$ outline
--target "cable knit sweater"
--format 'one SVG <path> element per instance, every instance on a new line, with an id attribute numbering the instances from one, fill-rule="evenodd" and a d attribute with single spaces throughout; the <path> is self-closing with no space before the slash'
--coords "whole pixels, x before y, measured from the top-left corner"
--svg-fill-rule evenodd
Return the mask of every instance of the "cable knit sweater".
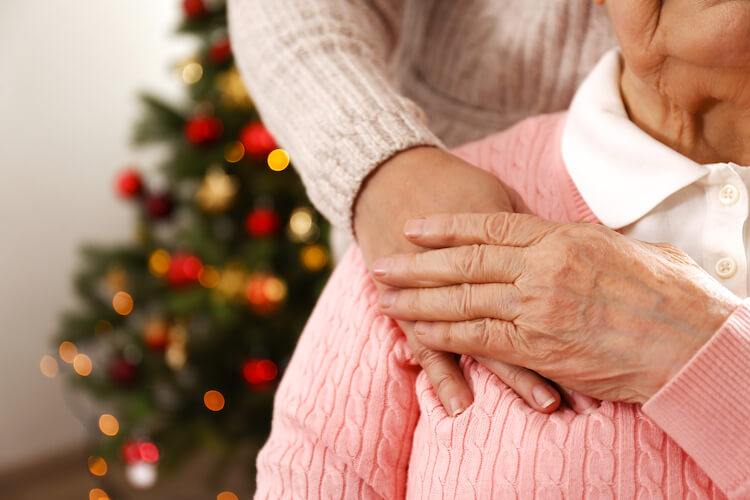
<path id="1" fill-rule="evenodd" d="M 583 0 L 228 0 L 230 36 L 238 68 L 267 127 L 291 156 L 313 203 L 334 224 L 349 232 L 352 203 L 364 178 L 372 169 L 396 153 L 416 145 L 453 146 L 484 137 L 532 115 L 566 109 L 578 84 L 604 52 L 617 44 L 606 10 Z"/>
<path id="2" fill-rule="evenodd" d="M 535 412 L 489 371 L 467 356 L 459 363 L 475 395 L 475 402 L 459 417 L 449 418 L 411 353 L 397 324 L 379 312 L 376 292 L 358 248 L 352 247 L 334 272 L 302 335 L 277 392 L 270 438 L 258 456 L 258 499 L 426 498 L 463 499 L 471 498 L 608 499 L 750 498 L 750 299 L 746 299 L 712 338 L 675 377 L 643 406 L 606 402 L 592 415 L 578 415 L 567 409 L 548 415 Z M 560 140 L 565 114 L 528 119 L 512 129 L 456 150 L 457 155 L 495 174 L 507 184 L 516 211 L 536 214 L 552 220 L 598 222 L 571 180 L 561 158 Z"/>

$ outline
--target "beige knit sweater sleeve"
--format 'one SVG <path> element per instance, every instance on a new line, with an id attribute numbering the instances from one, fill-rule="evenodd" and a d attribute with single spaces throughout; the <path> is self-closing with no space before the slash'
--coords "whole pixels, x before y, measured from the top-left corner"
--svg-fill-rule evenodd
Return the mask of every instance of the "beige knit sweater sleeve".
<path id="1" fill-rule="evenodd" d="M 268 129 L 289 153 L 315 206 L 335 225 L 350 230 L 352 204 L 362 182 L 372 169 L 398 152 L 416 145 L 443 145 L 427 126 L 424 114 L 418 106 L 398 93 L 388 77 L 388 62 L 396 47 L 402 28 L 403 0 L 378 0 L 362 1 L 340 0 L 228 0 L 230 36 L 238 67 L 245 83 Z"/>

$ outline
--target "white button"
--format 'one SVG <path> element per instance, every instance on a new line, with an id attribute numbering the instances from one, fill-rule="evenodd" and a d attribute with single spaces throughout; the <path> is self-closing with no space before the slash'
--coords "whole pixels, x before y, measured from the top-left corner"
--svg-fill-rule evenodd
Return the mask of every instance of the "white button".
<path id="1" fill-rule="evenodd" d="M 716 262 L 715 269 L 718 276 L 723 279 L 728 279 L 735 275 L 737 269 L 737 265 L 734 259 L 726 257 L 720 259 Z"/>
<path id="2" fill-rule="evenodd" d="M 728 184 L 723 186 L 720 190 L 719 195 L 719 199 L 721 203 L 727 206 L 735 204 L 739 200 L 740 194 L 739 189 L 733 185 Z"/>

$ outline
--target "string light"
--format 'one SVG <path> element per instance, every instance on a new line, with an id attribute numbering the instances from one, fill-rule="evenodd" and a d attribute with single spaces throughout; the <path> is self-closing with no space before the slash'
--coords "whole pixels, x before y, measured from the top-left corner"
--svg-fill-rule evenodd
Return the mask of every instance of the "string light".
<path id="1" fill-rule="evenodd" d="M 226 144 L 224 151 L 224 156 L 225 160 L 229 163 L 234 163 L 238 162 L 244 158 L 245 152 L 245 148 L 243 144 L 239 141 L 233 141 Z"/>
<path id="2" fill-rule="evenodd" d="M 133 300 L 130 294 L 124 291 L 120 291 L 115 294 L 112 302 L 114 310 L 119 314 L 125 316 L 131 313 L 133 309 Z"/>
<path id="3" fill-rule="evenodd" d="M 171 258 L 170 254 L 165 249 L 157 249 L 149 256 L 149 270 L 151 274 L 157 277 L 163 277 L 169 270 Z"/>
<path id="4" fill-rule="evenodd" d="M 267 163 L 270 169 L 277 172 L 282 171 L 287 168 L 290 162 L 290 158 L 288 153 L 282 149 L 276 149 L 270 152 L 267 158 Z"/>
<path id="5" fill-rule="evenodd" d="M 220 276 L 217 270 L 213 266 L 207 265 L 202 268 L 202 269 L 199 275 L 199 282 L 203 287 L 211 289 L 217 287 L 220 282 Z"/>
<path id="6" fill-rule="evenodd" d="M 57 361 L 52 356 L 48 355 L 43 355 L 40 361 L 40 369 L 43 375 L 49 378 L 53 378 L 57 375 L 59 370 Z"/>
<path id="7" fill-rule="evenodd" d="M 92 369 L 92 362 L 90 358 L 84 354 L 80 353 L 75 356 L 73 363 L 73 367 L 77 374 L 83 376 L 87 376 L 91 373 Z"/>
<path id="8" fill-rule="evenodd" d="M 78 352 L 77 348 L 73 343 L 68 341 L 65 341 L 60 344 L 59 349 L 59 355 L 62 360 L 67 363 L 72 364 Z"/>
<path id="9" fill-rule="evenodd" d="M 224 408 L 225 400 L 223 395 L 218 391 L 214 390 L 210 390 L 205 393 L 204 398 L 204 404 L 209 410 L 217 412 Z"/>
<path id="10" fill-rule="evenodd" d="M 300 252 L 300 259 L 303 266 L 310 271 L 317 271 L 323 268 L 328 262 L 328 254 L 326 250 L 323 246 L 316 244 L 312 245 L 308 245 L 302 248 Z"/>
<path id="11" fill-rule="evenodd" d="M 90 490 L 89 495 L 89 500 L 110 500 L 108 496 L 104 490 L 97 488 L 95 488 Z"/>
<path id="12" fill-rule="evenodd" d="M 197 62 L 193 61 L 184 65 L 182 72 L 182 78 L 184 82 L 189 85 L 195 84 L 202 78 L 203 74 L 203 69 L 202 65 Z"/>
<path id="13" fill-rule="evenodd" d="M 99 419 L 98 423 L 100 431 L 104 434 L 108 436 L 115 436 L 119 431 L 119 422 L 113 415 L 109 414 L 102 414 Z"/>
<path id="14" fill-rule="evenodd" d="M 317 236 L 318 230 L 317 225 L 315 224 L 313 211 L 307 207 L 298 207 L 291 214 L 289 221 L 287 233 L 289 238 L 294 242 L 304 242 L 312 240 Z"/>
<path id="15" fill-rule="evenodd" d="M 88 463 L 89 471 L 94 475 L 99 477 L 104 476 L 107 472 L 107 464 L 105 460 L 101 457 L 95 456 L 90 456 L 88 459 Z"/>

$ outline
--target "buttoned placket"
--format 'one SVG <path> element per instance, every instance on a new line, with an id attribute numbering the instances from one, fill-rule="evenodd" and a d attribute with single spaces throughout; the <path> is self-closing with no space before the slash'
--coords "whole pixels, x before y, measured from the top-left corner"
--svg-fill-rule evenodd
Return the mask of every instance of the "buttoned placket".
<path id="1" fill-rule="evenodd" d="M 703 267 L 723 285 L 737 295 L 743 298 L 747 296 L 747 257 L 744 238 L 744 225 L 748 215 L 748 192 L 744 181 L 735 169 L 742 168 L 732 164 L 708 165 L 709 173 L 702 181 L 706 196 L 706 215 L 703 236 Z"/>

